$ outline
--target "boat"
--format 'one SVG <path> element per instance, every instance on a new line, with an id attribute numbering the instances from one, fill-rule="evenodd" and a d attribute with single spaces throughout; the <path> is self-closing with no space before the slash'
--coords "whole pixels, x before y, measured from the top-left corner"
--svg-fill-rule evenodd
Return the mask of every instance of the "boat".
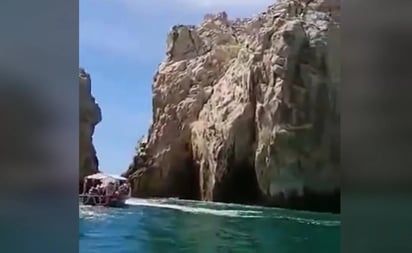
<path id="1" fill-rule="evenodd" d="M 100 172 L 95 174 L 84 177 L 83 188 L 83 192 L 79 195 L 80 201 L 83 205 L 99 206 L 112 207 L 126 207 L 126 200 L 130 198 L 131 191 L 130 185 L 127 178 L 121 176 L 102 173 Z"/>

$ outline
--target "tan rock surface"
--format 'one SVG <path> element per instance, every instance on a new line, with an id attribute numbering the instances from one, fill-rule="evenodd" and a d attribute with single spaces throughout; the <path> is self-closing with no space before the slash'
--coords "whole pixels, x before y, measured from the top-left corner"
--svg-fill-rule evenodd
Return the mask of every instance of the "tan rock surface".
<path id="1" fill-rule="evenodd" d="M 79 151 L 79 175 L 81 180 L 85 176 L 98 172 L 98 161 L 93 143 L 92 137 L 94 132 L 95 127 L 102 119 L 101 110 L 91 93 L 91 82 L 90 75 L 80 68 L 79 73 L 79 95 L 80 109 L 79 116 L 80 114 L 79 143 L 80 144 Z"/>
<path id="2" fill-rule="evenodd" d="M 282 204 L 281 199 L 287 199 L 291 196 L 302 196 L 307 191 L 331 193 L 339 188 L 339 128 L 338 87 L 340 80 L 339 20 L 340 2 L 332 0 L 298 1 L 283 0 L 271 6 L 264 12 L 251 19 L 229 20 L 226 13 L 208 14 L 199 26 L 175 26 L 169 34 L 167 42 L 167 58 L 159 66 L 153 85 L 153 123 L 149 131 L 146 152 L 148 159 L 146 172 L 135 179 L 134 192 L 136 196 L 173 196 L 218 201 L 224 201 Z"/>

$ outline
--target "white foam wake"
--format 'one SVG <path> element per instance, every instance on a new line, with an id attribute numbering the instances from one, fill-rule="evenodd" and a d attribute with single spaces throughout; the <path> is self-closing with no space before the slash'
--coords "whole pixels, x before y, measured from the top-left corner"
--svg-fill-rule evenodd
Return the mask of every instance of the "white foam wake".
<path id="1" fill-rule="evenodd" d="M 133 206 L 147 206 L 151 207 L 164 208 L 178 210 L 184 212 L 198 214 L 207 214 L 221 216 L 235 217 L 254 218 L 260 218 L 262 213 L 261 211 L 243 210 L 233 210 L 235 209 L 227 210 L 220 210 L 208 208 L 200 207 L 194 207 L 175 204 L 168 204 L 161 200 L 154 200 L 140 199 L 135 198 L 129 199 L 126 203 Z"/>
<path id="2" fill-rule="evenodd" d="M 246 210 L 236 209 L 239 205 L 224 204 L 225 206 L 231 208 L 222 210 L 204 207 L 192 206 L 188 203 L 195 204 L 202 204 L 198 201 L 187 201 L 175 199 L 144 199 L 134 198 L 127 200 L 126 204 L 133 206 L 146 206 L 151 207 L 173 209 L 188 213 L 199 214 L 206 214 L 211 215 L 232 217 L 247 218 L 264 218 L 284 220 L 288 220 L 310 225 L 333 226 L 340 226 L 340 220 L 322 220 L 312 219 L 308 217 L 305 218 L 298 215 L 285 215 L 283 210 L 276 208 L 272 208 L 269 212 L 269 208 L 262 208 L 258 211 L 256 206 L 254 210 Z M 170 201 L 180 202 L 178 204 L 170 203 Z M 219 206 L 223 206 L 222 202 Z"/>

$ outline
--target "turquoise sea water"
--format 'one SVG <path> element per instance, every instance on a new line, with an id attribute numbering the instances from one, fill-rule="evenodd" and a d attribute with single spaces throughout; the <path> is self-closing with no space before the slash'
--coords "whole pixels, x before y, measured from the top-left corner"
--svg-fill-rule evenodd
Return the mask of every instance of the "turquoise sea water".
<path id="1" fill-rule="evenodd" d="M 148 200 L 136 199 L 130 199 L 128 208 L 122 209 L 80 206 L 80 224 L 79 253 L 150 253 L 199 252 L 203 253 L 226 252 L 244 252 L 281 253 L 286 252 L 303 253 L 330 253 L 339 252 L 340 246 L 340 225 L 339 216 L 330 214 L 305 212 L 271 208 L 254 207 L 232 204 L 210 203 L 169 199 Z"/>

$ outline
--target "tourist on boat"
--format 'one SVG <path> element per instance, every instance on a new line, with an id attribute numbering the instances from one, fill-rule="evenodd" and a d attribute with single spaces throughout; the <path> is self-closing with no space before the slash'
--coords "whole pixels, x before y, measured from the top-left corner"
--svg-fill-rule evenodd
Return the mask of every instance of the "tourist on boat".
<path id="1" fill-rule="evenodd" d="M 103 195 L 104 188 L 101 183 L 97 185 L 97 188 L 96 186 L 99 195 Z"/>
<path id="2" fill-rule="evenodd" d="M 96 194 L 97 192 L 97 191 L 96 187 L 92 186 L 89 190 L 89 194 Z"/>
<path id="3" fill-rule="evenodd" d="M 119 195 L 119 191 L 115 191 L 112 197 L 116 199 L 118 198 L 120 194 Z"/>
<path id="4" fill-rule="evenodd" d="M 119 188 L 119 192 L 123 195 L 127 195 L 128 193 L 128 185 L 127 183 L 123 183 Z"/>
<path id="5" fill-rule="evenodd" d="M 125 194 L 128 195 L 130 190 L 130 185 L 127 183 L 125 183 Z"/>
<path id="6" fill-rule="evenodd" d="M 122 193 L 124 192 L 124 184 L 121 184 L 118 189 L 119 189 L 119 192 Z"/>
<path id="7" fill-rule="evenodd" d="M 104 192 L 104 188 L 100 182 L 96 187 L 97 190 L 97 194 L 99 199 L 99 203 L 102 203 L 103 202 Z"/>
<path id="8" fill-rule="evenodd" d="M 106 196 L 112 196 L 114 194 L 115 190 L 115 186 L 113 182 L 109 182 L 105 188 L 106 194 Z"/>
<path id="9" fill-rule="evenodd" d="M 104 195 L 102 195 L 102 197 L 104 196 L 104 204 L 102 200 L 102 203 L 104 205 L 105 205 L 109 204 L 110 200 L 113 196 L 114 195 L 115 187 L 113 183 L 111 182 L 110 182 L 105 185 L 107 186 L 103 186 L 103 189 Z"/>
<path id="10" fill-rule="evenodd" d="M 89 194 L 88 199 L 87 201 L 93 200 L 91 201 L 95 204 L 97 204 L 99 202 L 98 193 L 97 187 L 92 186 L 89 190 Z"/>

